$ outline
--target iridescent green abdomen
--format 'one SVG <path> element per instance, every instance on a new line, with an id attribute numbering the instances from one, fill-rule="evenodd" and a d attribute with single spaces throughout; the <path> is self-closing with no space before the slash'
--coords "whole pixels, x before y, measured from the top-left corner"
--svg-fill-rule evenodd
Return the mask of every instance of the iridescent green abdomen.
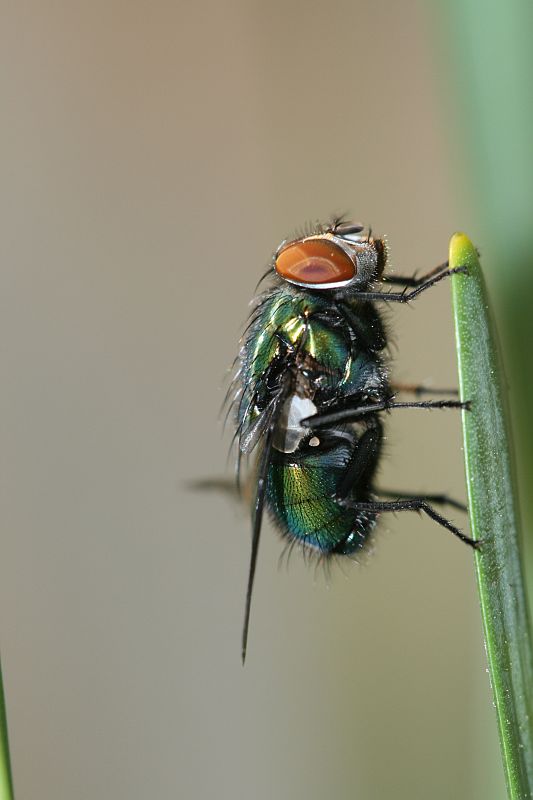
<path id="1" fill-rule="evenodd" d="M 339 486 L 352 459 L 356 457 L 359 441 L 355 433 L 346 428 L 342 430 L 321 431 L 319 435 L 303 442 L 295 454 L 275 452 L 268 472 L 267 489 L 267 501 L 272 517 L 284 535 L 297 540 L 302 545 L 323 553 L 351 554 L 361 549 L 367 540 L 375 523 L 376 515 L 370 512 L 355 511 L 344 506 L 336 497 Z M 352 493 L 350 498 L 365 502 L 370 499 L 369 490 L 380 448 L 378 443 L 373 457 L 358 481 L 357 494 Z"/>

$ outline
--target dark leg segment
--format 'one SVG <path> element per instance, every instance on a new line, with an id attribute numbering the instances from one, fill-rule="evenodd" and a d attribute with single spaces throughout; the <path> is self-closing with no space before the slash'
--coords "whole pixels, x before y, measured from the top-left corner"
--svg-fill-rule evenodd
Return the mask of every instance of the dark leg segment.
<path id="1" fill-rule="evenodd" d="M 425 502 L 440 505 L 447 505 L 457 509 L 466 513 L 468 512 L 467 506 L 457 501 L 445 494 L 432 494 L 422 495 L 400 491 L 387 490 L 383 489 L 374 489 L 375 493 L 381 497 L 385 497 L 407 499 L 417 499 L 425 501 Z"/>
<path id="2" fill-rule="evenodd" d="M 423 498 L 415 498 L 411 499 L 400 499 L 396 501 L 380 501 L 358 502 L 345 501 L 344 505 L 354 510 L 360 511 L 381 512 L 394 512 L 408 510 L 412 511 L 423 512 L 440 525 L 451 532 L 459 539 L 475 549 L 480 548 L 481 542 L 476 541 L 465 535 L 462 531 L 441 515 L 430 505 Z"/>
<path id="3" fill-rule="evenodd" d="M 369 428 L 358 441 L 356 449 L 337 488 L 335 499 L 342 502 L 353 490 L 363 475 L 375 453 L 375 449 L 380 439 L 380 432 L 378 428 Z"/>
<path id="4" fill-rule="evenodd" d="M 470 410 L 470 403 L 464 403 L 460 401 L 451 400 L 433 401 L 425 401 L 406 403 L 398 403 L 387 400 L 377 403 L 365 405 L 353 408 L 346 407 L 335 410 L 333 405 L 332 410 L 303 419 L 300 424 L 304 427 L 315 428 L 334 425 L 341 423 L 354 421 L 366 415 L 382 411 L 403 408 L 443 409 L 448 408 L 464 409 Z"/>
<path id="5" fill-rule="evenodd" d="M 383 327 L 379 321 L 375 320 L 373 325 L 369 326 L 364 323 L 357 314 L 355 314 L 349 306 L 342 302 L 337 303 L 338 310 L 355 333 L 360 341 L 364 343 L 365 348 L 370 352 L 378 352 L 384 349 L 386 345 L 386 339 Z"/>
<path id="6" fill-rule="evenodd" d="M 414 287 L 419 286 L 429 279 L 447 269 L 449 265 L 448 261 L 446 261 L 429 271 L 419 278 L 415 276 L 383 275 L 383 283 L 401 284 L 405 286 Z"/>
<path id="7" fill-rule="evenodd" d="M 357 297 L 364 300 L 375 301 L 380 300 L 388 302 L 392 302 L 407 303 L 414 299 L 417 295 L 439 282 L 446 277 L 455 274 L 465 274 L 468 269 L 464 266 L 460 266 L 452 269 L 448 268 L 432 277 L 426 279 L 410 292 L 405 291 L 401 292 L 382 292 L 364 291 L 358 292 Z"/>

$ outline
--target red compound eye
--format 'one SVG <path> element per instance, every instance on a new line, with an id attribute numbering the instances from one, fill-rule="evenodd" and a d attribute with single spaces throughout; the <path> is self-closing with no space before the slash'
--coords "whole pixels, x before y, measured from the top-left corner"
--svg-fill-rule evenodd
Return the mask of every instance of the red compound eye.
<path id="1" fill-rule="evenodd" d="M 281 277 L 298 283 L 315 285 L 344 282 L 352 279 L 356 273 L 356 266 L 341 247 L 326 239 L 309 239 L 311 240 L 296 242 L 289 245 L 278 254 L 275 264 L 276 270 Z"/>

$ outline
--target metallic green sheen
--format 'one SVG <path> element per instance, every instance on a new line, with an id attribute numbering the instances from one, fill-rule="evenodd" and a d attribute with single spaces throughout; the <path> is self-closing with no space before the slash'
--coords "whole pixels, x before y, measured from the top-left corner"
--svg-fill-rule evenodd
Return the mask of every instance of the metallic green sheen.
<path id="1" fill-rule="evenodd" d="M 375 515 L 356 514 L 340 505 L 334 498 L 338 482 L 343 475 L 350 457 L 350 447 L 342 444 L 327 453 L 308 454 L 303 458 L 288 459 L 285 455 L 275 453 L 269 469 L 267 484 L 267 496 L 269 509 L 274 520 L 282 532 L 301 541 L 303 545 L 325 553 L 337 552 L 345 554 L 359 550 L 364 544 L 375 519 Z"/>
<path id="2" fill-rule="evenodd" d="M 348 343 L 340 332 L 335 334 L 321 322 L 311 319 L 314 313 L 322 311 L 326 313 L 329 305 L 323 298 L 298 295 L 293 294 L 290 290 L 279 291 L 265 302 L 261 309 L 257 322 L 253 327 L 260 332 L 250 342 L 250 348 L 248 355 L 251 365 L 251 376 L 257 380 L 264 372 L 280 346 L 277 335 L 294 346 L 305 331 L 305 315 L 310 316 L 307 339 L 303 349 L 319 363 L 339 373 L 344 373 L 350 356 Z"/>
<path id="3" fill-rule="evenodd" d="M 267 369 L 282 351 L 283 343 L 290 346 L 300 346 L 301 355 L 307 355 L 320 367 L 324 389 L 334 388 L 337 396 L 347 395 L 366 386 L 379 384 L 381 371 L 377 361 L 362 349 L 358 351 L 350 337 L 346 325 L 336 327 L 331 324 L 331 299 L 315 294 L 296 292 L 290 287 L 279 288 L 269 296 L 262 299 L 244 345 L 243 373 L 244 397 L 241 405 L 240 420 L 248 414 L 254 416 L 254 410 L 249 404 L 254 392 L 261 387 Z"/>

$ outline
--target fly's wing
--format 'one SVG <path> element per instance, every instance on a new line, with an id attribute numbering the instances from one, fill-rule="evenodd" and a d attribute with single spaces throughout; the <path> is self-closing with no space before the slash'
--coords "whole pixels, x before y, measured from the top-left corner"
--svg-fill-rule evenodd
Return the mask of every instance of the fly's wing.
<path id="1" fill-rule="evenodd" d="M 252 506 L 252 543 L 248 581 L 245 606 L 245 613 L 242 637 L 242 660 L 244 664 L 246 655 L 251 602 L 257 559 L 267 484 L 268 471 L 270 463 L 274 436 L 284 402 L 287 397 L 290 383 L 287 374 L 277 394 L 263 413 L 267 418 L 262 424 L 262 431 L 264 435 L 263 445 L 258 457 L 257 481 Z"/>
<path id="2" fill-rule="evenodd" d="M 237 441 L 238 445 L 235 474 L 237 491 L 240 495 L 242 486 L 241 478 L 242 474 L 242 462 L 243 456 L 249 456 L 255 448 L 258 443 L 264 436 L 267 431 L 275 409 L 277 400 L 277 395 L 275 395 L 264 410 L 251 422 L 249 420 L 249 412 L 247 410 L 233 437 L 233 441 Z"/>
<path id="3" fill-rule="evenodd" d="M 239 448 L 242 453 L 248 455 L 253 451 L 257 444 L 267 431 L 269 427 L 272 417 L 275 412 L 278 396 L 276 395 L 270 401 L 264 410 L 250 423 L 242 428 L 239 437 Z"/>

